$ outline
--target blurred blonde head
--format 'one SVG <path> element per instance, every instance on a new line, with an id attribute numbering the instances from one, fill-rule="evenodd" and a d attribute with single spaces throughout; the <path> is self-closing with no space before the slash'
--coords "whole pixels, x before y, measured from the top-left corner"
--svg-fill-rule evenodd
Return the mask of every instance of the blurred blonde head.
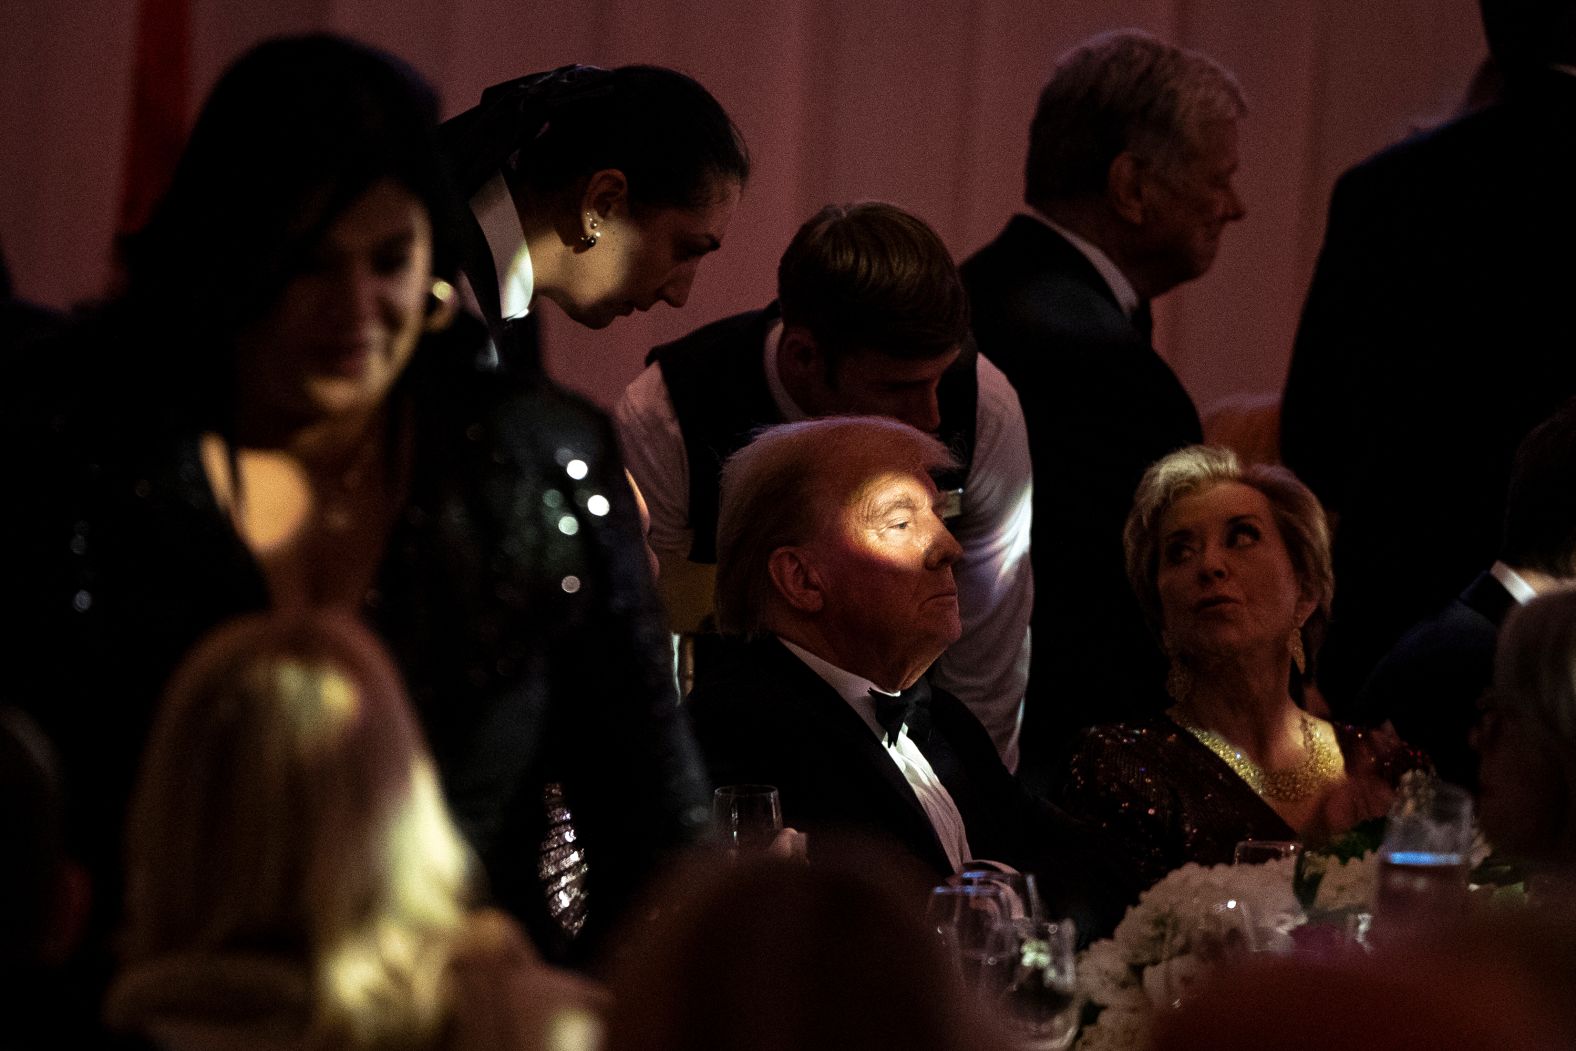
<path id="1" fill-rule="evenodd" d="M 294 965 L 305 974 L 308 1027 L 329 1044 L 361 1047 L 413 1045 L 431 1038 L 443 1018 L 445 964 L 467 911 L 468 855 L 443 802 L 432 764 L 392 662 L 370 632 L 349 617 L 326 613 L 249 616 L 218 629 L 191 652 L 170 682 L 144 760 L 130 819 L 125 953 L 128 967 L 179 957 L 257 957 Z"/>

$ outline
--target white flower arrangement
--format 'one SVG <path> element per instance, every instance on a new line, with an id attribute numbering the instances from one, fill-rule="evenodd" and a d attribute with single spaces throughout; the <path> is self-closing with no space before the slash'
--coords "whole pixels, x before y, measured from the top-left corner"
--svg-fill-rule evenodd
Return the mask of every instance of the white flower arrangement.
<path id="1" fill-rule="evenodd" d="M 1118 925 L 1111 938 L 1092 945 L 1079 956 L 1077 972 L 1080 993 L 1101 1011 L 1097 1019 L 1083 1030 L 1076 1046 L 1083 1051 L 1136 1051 L 1146 1046 L 1155 1009 L 1170 1004 L 1219 958 L 1236 949 L 1277 948 L 1289 941 L 1289 932 L 1306 919 L 1293 891 L 1295 858 L 1256 865 L 1206 867 L 1189 863 L 1169 874 L 1144 893 Z"/>

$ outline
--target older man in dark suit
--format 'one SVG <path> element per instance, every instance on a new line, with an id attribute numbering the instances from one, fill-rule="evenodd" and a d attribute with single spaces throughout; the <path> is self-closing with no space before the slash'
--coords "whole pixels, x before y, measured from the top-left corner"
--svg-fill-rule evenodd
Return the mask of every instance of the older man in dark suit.
<path id="1" fill-rule="evenodd" d="M 903 857 L 939 878 L 984 858 L 1037 872 L 1052 907 L 1077 915 L 1086 931 L 1115 922 L 1129 890 L 1110 880 L 1089 832 L 1026 793 L 1006 770 L 982 725 L 955 697 L 924 685 L 923 672 L 962 631 L 953 567 L 962 550 L 941 519 L 942 500 L 929 474 L 951 460 L 941 443 L 900 422 L 871 416 L 803 421 L 772 428 L 729 460 L 724 471 L 718 538 L 717 613 L 724 631 L 749 635 L 751 640 L 699 675 L 689 708 L 715 781 L 768 783 L 779 787 L 785 821 L 810 833 L 811 858 L 848 851 L 850 843 Z"/>
<path id="2" fill-rule="evenodd" d="M 1203 436 L 1191 397 L 1151 346 L 1150 300 L 1204 273 L 1213 262 L 1224 228 L 1245 215 L 1231 182 L 1237 163 L 1237 122 L 1246 108 L 1233 76 L 1207 58 L 1133 31 L 1095 37 L 1062 57 L 1044 90 L 1031 128 L 1025 197 L 1030 209 L 960 268 L 972 301 L 974 330 L 980 349 L 1006 373 L 1024 404 L 1035 474 L 1032 550 L 1036 581 L 1032 661 L 1022 737 L 1022 776 L 1042 775 L 1074 728 L 1164 708 L 1164 666 L 1124 580 L 1121 531 L 1137 482 L 1150 462 Z"/>

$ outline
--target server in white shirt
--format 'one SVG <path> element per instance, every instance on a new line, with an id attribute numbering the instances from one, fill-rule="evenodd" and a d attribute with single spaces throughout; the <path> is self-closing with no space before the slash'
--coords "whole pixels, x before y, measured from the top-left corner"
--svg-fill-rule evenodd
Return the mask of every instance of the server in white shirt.
<path id="1" fill-rule="evenodd" d="M 999 369 L 976 353 L 969 338 L 967 300 L 947 247 L 922 220 L 887 203 L 869 202 L 825 207 L 801 227 L 780 260 L 777 303 L 718 321 L 651 353 L 651 366 L 629 387 L 615 413 L 628 465 L 650 504 L 653 544 L 677 630 L 690 630 L 709 609 L 720 464 L 763 426 L 835 414 L 882 414 L 939 436 L 961 461 L 937 480 L 948 496 L 947 521 L 962 550 L 955 569 L 964 632 L 932 672 L 932 681 L 960 698 L 984 724 L 1009 768 L 1016 765 L 1018 727 L 1028 664 L 1033 582 L 1028 568 L 1032 483 L 1025 424 L 1017 396 Z"/>
<path id="2" fill-rule="evenodd" d="M 845 416 L 774 426 L 729 460 L 723 474 L 718 534 L 717 613 L 722 629 L 749 640 L 699 671 L 689 708 L 710 772 L 717 783 L 766 783 L 779 787 L 785 823 L 809 833 L 810 859 L 872 851 L 897 856 L 930 877 L 945 877 L 972 860 L 993 860 L 1036 872 L 1051 907 L 1073 914 L 1089 934 L 1117 920 L 1131 891 L 1109 872 L 1096 834 L 1027 794 L 1004 767 L 982 725 L 953 695 L 925 684 L 924 671 L 963 631 L 954 570 L 963 551 L 942 520 L 945 501 L 930 473 L 955 461 L 938 441 L 894 419 Z"/>

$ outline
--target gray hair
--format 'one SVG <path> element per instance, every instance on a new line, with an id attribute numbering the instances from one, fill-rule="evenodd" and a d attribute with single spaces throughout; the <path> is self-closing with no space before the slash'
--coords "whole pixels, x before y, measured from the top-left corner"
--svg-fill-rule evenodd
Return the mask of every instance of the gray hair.
<path id="1" fill-rule="evenodd" d="M 1576 749 L 1576 590 L 1558 589 L 1540 596 L 1512 612 L 1500 634 L 1495 660 L 1494 703 L 1525 712 L 1539 721 L 1567 755 Z"/>
<path id="2" fill-rule="evenodd" d="M 1240 119 L 1248 108 L 1235 76 L 1204 54 L 1176 47 L 1134 29 L 1096 35 L 1062 55 L 1042 92 L 1031 127 L 1024 200 L 1031 205 L 1103 192 L 1112 161 L 1123 152 L 1131 152 L 1166 174 L 1176 174 L 1192 158 L 1199 130 L 1208 122 Z"/>
<path id="3" fill-rule="evenodd" d="M 1231 449 L 1196 444 L 1173 452 L 1150 466 L 1140 482 L 1123 532 L 1128 580 L 1149 623 L 1157 630 L 1163 627 L 1158 581 L 1161 522 L 1166 512 L 1181 498 L 1227 482 L 1243 484 L 1261 492 L 1270 503 L 1273 518 L 1300 585 L 1317 600 L 1315 609 L 1301 629 L 1310 670 L 1325 633 L 1334 589 L 1330 531 L 1325 511 L 1315 495 L 1293 474 L 1283 467 L 1255 464 L 1245 467 Z"/>
<path id="4" fill-rule="evenodd" d="M 845 416 L 809 420 L 766 428 L 727 461 L 723 468 L 717 537 L 716 614 L 719 628 L 726 633 L 754 634 L 766 631 L 776 592 L 769 571 L 769 559 L 776 549 L 812 540 L 846 501 L 880 472 L 903 469 L 927 472 L 956 467 L 957 461 L 940 441 L 900 421 L 877 416 Z"/>

